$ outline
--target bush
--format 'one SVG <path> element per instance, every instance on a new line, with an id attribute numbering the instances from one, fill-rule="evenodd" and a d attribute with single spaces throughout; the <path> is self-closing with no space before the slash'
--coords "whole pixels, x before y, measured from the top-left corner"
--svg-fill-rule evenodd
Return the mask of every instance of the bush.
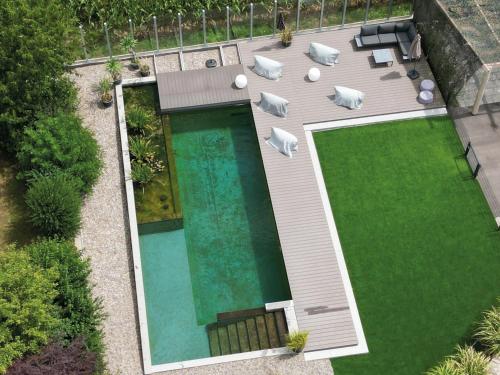
<path id="1" fill-rule="evenodd" d="M 53 175 L 40 176 L 32 181 L 29 186 L 26 196 L 26 203 L 30 211 L 30 218 L 35 228 L 39 229 L 43 235 L 51 237 L 59 236 L 66 239 L 74 236 L 80 227 L 80 216 L 81 198 L 72 178 L 61 173 L 57 173 Z"/>
<path id="2" fill-rule="evenodd" d="M 83 337 L 73 341 L 67 348 L 59 343 L 53 343 L 45 347 L 40 354 L 33 355 L 17 361 L 8 371 L 6 375 L 42 375 L 69 374 L 90 375 L 95 373 L 96 369 L 96 355 L 85 348 Z"/>
<path id="3" fill-rule="evenodd" d="M 474 336 L 479 342 L 484 349 L 485 353 L 490 356 L 500 356 L 500 305 L 500 298 L 497 303 L 498 305 L 492 307 L 489 311 L 485 312 L 482 320 L 479 324 Z"/>
<path id="4" fill-rule="evenodd" d="M 58 308 L 53 304 L 53 300 L 57 294 L 54 283 L 57 277 L 55 270 L 43 270 L 32 263 L 29 256 L 24 252 L 18 251 L 14 248 L 10 248 L 5 251 L 0 251 L 0 373 L 4 373 L 11 363 L 25 354 L 37 352 L 41 346 L 46 344 L 60 326 L 60 321 L 58 317 Z"/>
<path id="5" fill-rule="evenodd" d="M 488 375 L 489 361 L 487 356 L 480 352 L 477 352 L 472 346 L 466 346 L 462 347 L 458 346 L 455 353 L 447 358 L 439 365 L 427 372 L 426 375 Z"/>
<path id="6" fill-rule="evenodd" d="M 100 356 L 104 350 L 101 338 L 100 324 L 102 320 L 102 311 L 100 301 L 93 298 L 89 280 L 91 270 L 88 259 L 83 259 L 73 243 L 53 240 L 44 240 L 25 247 L 25 251 L 29 254 L 33 262 L 44 270 L 56 272 L 58 276 L 57 281 L 57 294 L 55 301 L 60 307 L 60 314 L 62 321 L 62 338 L 66 344 L 79 337 L 85 338 L 85 343 L 88 349 Z"/>
<path id="7" fill-rule="evenodd" d="M 19 177 L 28 180 L 40 174 L 52 174 L 58 171 L 73 176 L 81 193 L 88 193 L 98 178 L 102 166 L 98 145 L 90 132 L 82 127 L 80 119 L 73 115 L 60 114 L 54 117 L 46 117 L 38 121 L 33 128 L 26 129 L 19 145 L 17 156 L 21 169 Z"/>
<path id="8" fill-rule="evenodd" d="M 457 368 L 456 369 L 455 363 L 452 359 L 448 358 L 446 360 L 426 373 L 426 375 L 461 375 L 461 374 Z"/>
<path id="9" fill-rule="evenodd" d="M 292 332 L 288 335 L 287 336 L 287 348 L 296 353 L 297 353 L 301 352 L 304 348 L 306 344 L 308 336 L 309 333 L 304 331 L 295 331 L 297 332 Z"/>
<path id="10" fill-rule="evenodd" d="M 128 127 L 131 132 L 135 133 L 139 133 L 145 135 L 147 131 L 151 129 L 151 125 L 153 118 L 151 114 L 147 111 L 139 107 L 132 107 L 127 111 L 126 118 L 126 122 Z"/>

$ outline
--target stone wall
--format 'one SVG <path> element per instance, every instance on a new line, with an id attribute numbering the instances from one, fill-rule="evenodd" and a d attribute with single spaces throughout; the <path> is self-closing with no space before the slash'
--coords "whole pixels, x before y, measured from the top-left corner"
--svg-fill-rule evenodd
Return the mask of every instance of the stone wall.
<path id="1" fill-rule="evenodd" d="M 482 62 L 455 26 L 438 2 L 440 0 L 416 0 L 414 7 L 414 20 L 422 37 L 423 47 L 444 98 L 449 105 L 458 105 L 464 107 L 468 107 L 473 105 L 483 75 L 484 69 Z M 495 69 L 491 74 L 485 93 L 483 103 L 492 103 L 500 101 L 500 74 L 499 69 Z"/>

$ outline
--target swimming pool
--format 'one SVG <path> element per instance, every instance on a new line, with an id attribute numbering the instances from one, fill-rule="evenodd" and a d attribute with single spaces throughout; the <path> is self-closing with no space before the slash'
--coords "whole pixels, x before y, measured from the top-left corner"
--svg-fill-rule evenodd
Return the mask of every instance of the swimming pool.
<path id="1" fill-rule="evenodd" d="M 167 229 L 163 223 L 155 229 L 149 225 L 139 227 L 142 267 L 152 364 L 176 362 L 210 356 L 206 325 L 215 322 L 217 313 L 261 307 L 266 303 L 290 299 L 290 293 L 272 209 L 250 107 L 241 106 L 176 113 L 169 116 L 169 123 L 173 150 L 183 216 L 182 225 L 174 225 Z"/>

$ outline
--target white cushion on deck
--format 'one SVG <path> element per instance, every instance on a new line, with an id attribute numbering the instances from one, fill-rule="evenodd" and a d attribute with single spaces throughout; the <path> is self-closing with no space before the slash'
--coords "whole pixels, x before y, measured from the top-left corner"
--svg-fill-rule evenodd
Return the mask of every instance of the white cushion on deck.
<path id="1" fill-rule="evenodd" d="M 281 117 L 286 117 L 288 112 L 288 106 L 289 102 L 283 98 L 270 93 L 265 92 L 261 92 L 261 100 L 259 104 L 260 109 L 271 114 Z"/>
<path id="2" fill-rule="evenodd" d="M 279 128 L 273 127 L 271 133 L 271 137 L 265 142 L 270 145 L 288 157 L 292 158 L 292 151 L 298 151 L 298 141 L 296 137 L 290 133 L 286 132 L 286 131 Z"/>
<path id="3" fill-rule="evenodd" d="M 283 64 L 279 62 L 259 55 L 254 55 L 255 63 L 254 70 L 256 74 L 260 75 L 269 79 L 275 80 L 279 79 L 282 75 Z"/>
<path id="4" fill-rule="evenodd" d="M 331 66 L 338 63 L 338 58 L 341 52 L 336 49 L 319 43 L 311 42 L 309 49 L 309 53 L 312 59 L 317 62 L 322 64 Z"/>
<path id="5" fill-rule="evenodd" d="M 357 90 L 341 86 L 334 86 L 335 90 L 335 103 L 340 106 L 344 106 L 353 109 L 360 109 L 362 106 L 365 97 L 364 93 Z"/>

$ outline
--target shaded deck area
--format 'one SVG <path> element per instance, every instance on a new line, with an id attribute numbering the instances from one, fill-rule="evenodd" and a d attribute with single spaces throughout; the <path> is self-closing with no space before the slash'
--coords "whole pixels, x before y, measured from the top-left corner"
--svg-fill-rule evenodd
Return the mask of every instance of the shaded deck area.
<path id="1" fill-rule="evenodd" d="M 304 125 L 314 123 L 369 116 L 444 107 L 444 103 L 440 93 L 436 89 L 434 103 L 427 105 L 418 104 L 417 99 L 421 79 L 434 79 L 425 58 L 416 64 L 422 78 L 412 81 L 405 76 L 414 64 L 403 63 L 397 47 L 390 48 L 395 63 L 391 66 L 375 66 L 371 49 L 356 49 L 352 36 L 360 31 L 358 27 L 326 32 L 295 35 L 291 47 L 283 48 L 279 40 L 267 38 L 239 43 L 241 59 L 249 81 L 248 89 L 264 165 L 299 328 L 310 332 L 306 352 L 354 347 L 363 344 L 364 338 L 355 327 L 351 313 L 352 307 L 348 301 L 348 292 L 337 257 L 306 140 Z M 299 149 L 291 160 L 264 143 L 270 135 L 272 127 L 279 127 L 298 137 Z M 334 105 L 333 85 L 347 86 L 367 93 L 362 110 L 351 110 Z M 284 97 L 290 102 L 288 119 L 281 119 L 263 112 L 257 107 L 261 90 Z M 252 73 L 256 53 L 284 63 L 283 77 L 278 81 L 267 80 Z M 332 67 L 320 65 L 311 60 L 308 55 L 309 43 L 315 41 L 341 50 L 340 63 Z M 314 66 L 320 69 L 322 78 L 317 82 L 310 82 L 307 77 L 308 69 Z M 331 201 L 334 213 L 336 203 Z"/>
<path id="2" fill-rule="evenodd" d="M 157 81 L 161 112 L 166 113 L 176 111 L 186 110 L 203 107 L 221 106 L 231 104 L 245 103 L 249 101 L 249 96 L 247 88 L 239 89 L 235 87 L 234 82 L 236 76 L 244 72 L 242 65 L 238 64 L 207 69 L 161 73 L 157 74 Z"/>

